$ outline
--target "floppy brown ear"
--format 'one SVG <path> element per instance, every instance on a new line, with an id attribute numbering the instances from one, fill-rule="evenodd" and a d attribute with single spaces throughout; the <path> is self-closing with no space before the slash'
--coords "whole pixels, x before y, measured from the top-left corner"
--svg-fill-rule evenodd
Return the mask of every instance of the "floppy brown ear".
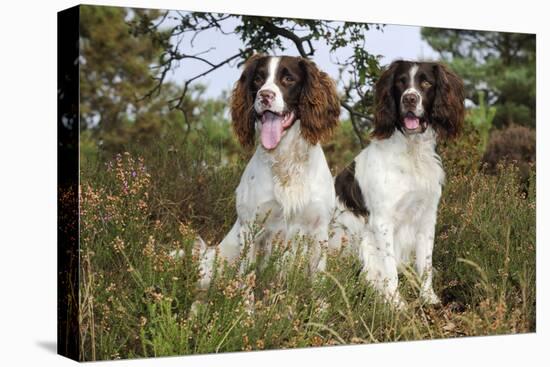
<path id="1" fill-rule="evenodd" d="M 398 119 L 398 111 L 393 92 L 395 71 L 400 62 L 401 61 L 394 61 L 381 75 L 375 85 L 374 108 L 374 129 L 372 135 L 378 139 L 387 139 L 394 133 Z"/>
<path id="2" fill-rule="evenodd" d="M 254 129 L 255 119 L 254 110 L 253 106 L 255 97 L 251 88 L 252 80 L 258 63 L 265 55 L 259 54 L 255 54 L 248 59 L 244 65 L 244 69 L 239 79 L 236 83 L 232 92 L 230 105 L 233 129 L 241 145 L 245 147 L 250 147 L 254 145 L 255 127 Z"/>
<path id="3" fill-rule="evenodd" d="M 436 86 L 434 103 L 431 117 L 432 123 L 439 136 L 449 139 L 456 137 L 462 129 L 465 112 L 464 101 L 465 97 L 463 81 L 453 72 L 445 66 L 441 64 L 434 65 L 436 77 Z"/>
<path id="4" fill-rule="evenodd" d="M 308 59 L 302 58 L 300 64 L 304 71 L 305 79 L 299 103 L 299 116 L 302 136 L 310 143 L 314 145 L 329 138 L 339 121 L 340 109 L 340 105 L 339 98 L 334 81 L 324 72 L 320 71 L 314 63 Z"/>

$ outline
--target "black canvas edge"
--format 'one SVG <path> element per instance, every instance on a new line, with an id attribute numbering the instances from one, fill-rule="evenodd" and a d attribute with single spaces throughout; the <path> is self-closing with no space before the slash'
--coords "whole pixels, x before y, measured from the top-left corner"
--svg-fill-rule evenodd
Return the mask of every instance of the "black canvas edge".
<path id="1" fill-rule="evenodd" d="M 79 218 L 78 192 L 79 186 L 79 32 L 80 6 L 76 6 L 57 13 L 57 96 L 58 100 L 57 121 L 57 211 L 57 233 L 58 237 L 57 266 L 57 353 L 68 358 L 79 361 L 80 357 L 79 348 L 80 344 L 79 323 Z"/>

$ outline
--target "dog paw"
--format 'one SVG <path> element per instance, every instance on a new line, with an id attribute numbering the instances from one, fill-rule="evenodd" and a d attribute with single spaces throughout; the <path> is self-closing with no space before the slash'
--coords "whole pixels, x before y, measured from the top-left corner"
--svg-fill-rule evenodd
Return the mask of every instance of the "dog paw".
<path id="1" fill-rule="evenodd" d="M 401 312 L 406 311 L 408 307 L 406 302 L 403 300 L 399 294 L 396 294 L 391 301 L 392 306 L 398 311 Z"/>
<path id="2" fill-rule="evenodd" d="M 421 293 L 421 298 L 424 303 L 430 305 L 437 305 L 441 303 L 441 302 L 439 298 L 432 289 Z"/>
<path id="3" fill-rule="evenodd" d="M 169 254 L 170 257 L 177 260 L 184 257 L 185 253 L 183 249 L 178 249 L 180 250 L 172 250 Z"/>
<path id="4" fill-rule="evenodd" d="M 190 318 L 197 318 L 202 311 L 207 307 L 206 302 L 205 302 L 201 300 L 195 300 L 192 304 L 190 308 L 189 313 Z"/>
<path id="5" fill-rule="evenodd" d="M 204 255 L 207 250 L 207 245 L 205 241 L 199 236 L 197 236 L 193 244 L 193 253 L 196 253 L 199 257 Z M 185 256 L 185 252 L 182 248 L 177 250 L 172 250 L 169 254 L 170 257 L 177 260 L 182 258 Z"/>
<path id="6" fill-rule="evenodd" d="M 406 311 L 408 307 L 407 304 L 402 298 L 399 292 L 394 292 L 396 293 L 386 293 L 384 294 L 384 298 L 387 304 L 397 311 L 402 312 L 402 311 Z"/>

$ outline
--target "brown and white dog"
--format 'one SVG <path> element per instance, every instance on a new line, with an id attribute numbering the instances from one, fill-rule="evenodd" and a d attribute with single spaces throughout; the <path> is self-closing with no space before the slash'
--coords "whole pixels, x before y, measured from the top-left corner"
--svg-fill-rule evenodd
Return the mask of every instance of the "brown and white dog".
<path id="1" fill-rule="evenodd" d="M 329 137 L 339 121 L 340 106 L 335 84 L 327 74 L 319 70 L 313 62 L 300 57 L 254 55 L 246 62 L 241 76 L 234 88 L 231 99 L 231 116 L 234 130 L 241 144 L 246 147 L 254 146 L 258 134 L 260 143 L 246 167 L 236 191 L 237 220 L 230 231 L 219 245 L 219 256 L 230 263 L 237 259 L 244 248 L 248 248 L 247 257 L 249 261 L 254 261 L 259 250 L 268 255 L 271 251 L 271 243 L 276 235 L 287 241 L 299 234 L 308 235 L 313 239 L 309 266 L 311 271 L 324 268 L 324 259 L 320 245 L 328 240 L 328 228 L 335 206 L 335 193 L 332 176 L 319 142 Z M 216 249 L 203 247 L 200 287 L 207 288 L 211 279 Z M 252 233 L 253 223 L 266 220 L 260 233 Z"/>
<path id="2" fill-rule="evenodd" d="M 432 288 L 432 257 L 437 210 L 445 177 L 440 158 L 435 150 L 437 139 L 453 138 L 460 131 L 464 117 L 464 92 L 462 80 L 442 64 L 425 62 L 395 61 L 381 76 L 375 86 L 375 112 L 373 140 L 335 179 L 338 208 L 335 215 L 334 228 L 335 236 L 331 238 L 330 246 L 338 248 L 344 239 L 352 242 L 361 257 L 365 278 L 398 308 L 404 306 L 398 291 L 398 268 L 415 255 L 415 268 L 422 281 L 420 296 L 426 302 L 432 304 L 440 302 Z"/>

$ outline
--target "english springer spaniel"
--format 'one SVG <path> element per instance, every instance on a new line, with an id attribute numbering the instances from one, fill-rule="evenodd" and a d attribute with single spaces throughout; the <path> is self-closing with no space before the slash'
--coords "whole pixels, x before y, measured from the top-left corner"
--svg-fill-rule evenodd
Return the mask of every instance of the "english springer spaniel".
<path id="1" fill-rule="evenodd" d="M 464 117 L 464 89 L 462 80 L 441 63 L 396 61 L 382 74 L 375 86 L 375 106 L 373 140 L 335 179 L 335 184 L 338 208 L 334 220 L 334 235 L 331 239 L 330 247 L 337 247 L 344 241 L 349 241 L 357 246 L 366 279 L 399 309 L 405 305 L 398 291 L 398 269 L 414 254 L 416 270 L 422 281 L 420 295 L 424 302 L 431 304 L 440 303 L 432 287 L 432 257 L 437 211 L 445 176 L 440 159 L 435 150 L 437 138 L 447 139 L 455 137 L 460 131 Z"/>
<path id="2" fill-rule="evenodd" d="M 240 143 L 247 148 L 253 146 L 258 132 L 260 142 L 246 167 L 236 191 L 237 220 L 230 231 L 219 245 L 219 254 L 222 260 L 234 262 L 246 247 L 248 261 L 254 261 L 259 251 L 270 255 L 272 240 L 277 236 L 287 241 L 299 234 L 308 235 L 312 238 L 309 267 L 311 271 L 324 268 L 324 258 L 321 243 L 328 241 L 328 227 L 335 208 L 335 192 L 332 176 L 319 142 L 329 137 L 339 120 L 340 106 L 335 84 L 327 74 L 319 70 L 312 61 L 299 57 L 254 55 L 245 63 L 244 70 L 233 91 L 231 101 L 231 115 L 234 130 Z M 216 248 L 205 248 L 203 243 L 200 287 L 204 289 L 210 284 Z M 262 222 L 263 228 L 258 234 L 253 233 L 252 228 L 256 222 Z"/>

